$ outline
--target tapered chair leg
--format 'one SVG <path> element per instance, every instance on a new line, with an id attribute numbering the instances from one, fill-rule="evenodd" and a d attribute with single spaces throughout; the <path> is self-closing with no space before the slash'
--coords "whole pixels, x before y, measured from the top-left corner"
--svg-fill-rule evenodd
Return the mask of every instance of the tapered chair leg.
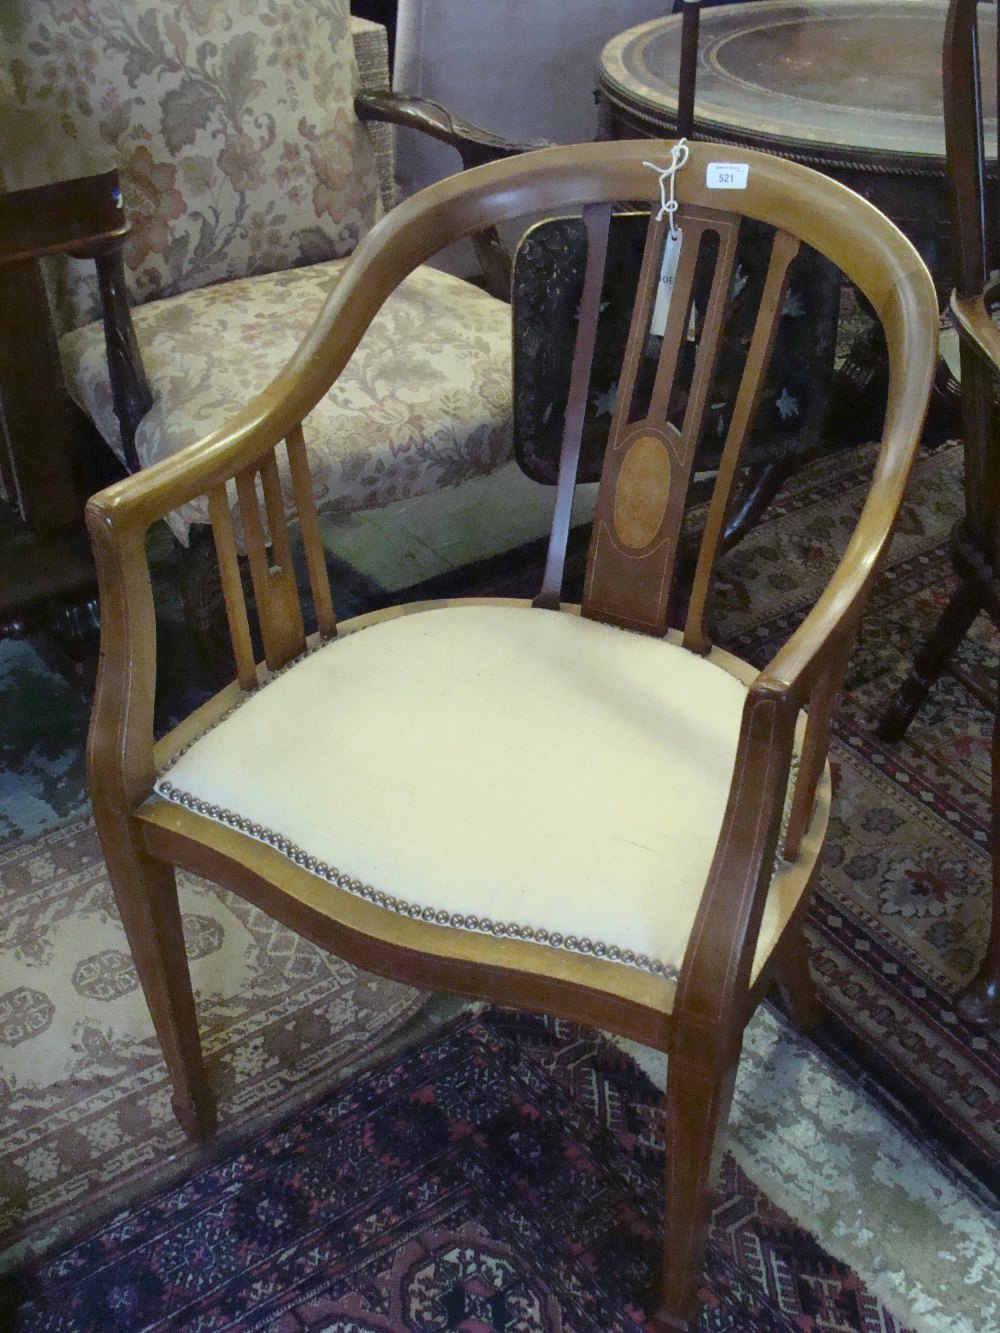
<path id="1" fill-rule="evenodd" d="M 722 1148 L 722 1134 L 728 1121 L 739 1057 L 739 1044 L 721 1064 L 712 1065 L 698 1055 L 698 1034 L 692 1032 L 686 1041 L 680 1031 L 676 1045 L 668 1060 L 666 1111 L 666 1182 L 664 1220 L 665 1245 L 661 1302 L 651 1322 L 658 1333 L 681 1333 L 696 1312 L 698 1291 L 711 1214 L 711 1198 Z"/>
<path id="2" fill-rule="evenodd" d="M 933 685 L 964 638 L 982 608 L 982 601 L 972 584 L 963 581 L 953 595 L 928 638 L 914 660 L 910 673 L 884 713 L 876 729 L 879 739 L 892 743 L 901 739 Z"/>
<path id="3" fill-rule="evenodd" d="M 217 1123 L 216 1103 L 207 1079 L 197 1027 L 197 1020 L 173 869 L 151 857 L 141 846 L 137 845 L 116 821 L 105 821 L 100 830 L 111 883 L 140 980 L 173 1085 L 172 1109 L 185 1132 L 193 1141 L 210 1137 Z"/>
<path id="4" fill-rule="evenodd" d="M 782 943 L 782 952 L 776 968 L 775 979 L 789 1017 L 801 1033 L 807 1034 L 814 1030 L 822 1020 L 823 1011 L 809 967 L 808 950 L 801 923 L 796 927 L 786 930 Z"/>

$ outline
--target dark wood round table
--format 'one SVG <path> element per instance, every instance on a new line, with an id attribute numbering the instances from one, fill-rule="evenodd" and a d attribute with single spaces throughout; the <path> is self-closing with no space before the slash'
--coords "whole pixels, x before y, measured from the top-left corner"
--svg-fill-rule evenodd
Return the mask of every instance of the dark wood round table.
<path id="1" fill-rule="evenodd" d="M 946 4 L 938 0 L 759 0 L 707 9 L 701 15 L 695 106 L 695 135 L 700 138 L 767 150 L 816 168 L 852 187 L 895 220 L 921 250 L 940 288 L 951 286 L 946 241 L 950 229 L 945 179 L 941 60 Z M 638 26 L 615 37 L 603 50 L 598 72 L 603 137 L 672 136 L 676 126 L 681 19 L 677 16 Z M 995 10 L 984 5 L 980 20 L 985 88 L 995 87 Z M 996 103 L 987 106 L 987 139 L 996 135 Z"/>

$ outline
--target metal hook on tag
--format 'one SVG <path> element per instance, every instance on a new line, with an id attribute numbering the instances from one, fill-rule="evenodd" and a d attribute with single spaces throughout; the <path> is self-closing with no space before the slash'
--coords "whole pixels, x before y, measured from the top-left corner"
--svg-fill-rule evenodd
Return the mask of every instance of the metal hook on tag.
<path id="1" fill-rule="evenodd" d="M 671 161 L 669 166 L 663 167 L 645 160 L 643 164 L 658 173 L 661 201 L 661 205 L 656 220 L 661 221 L 665 215 L 668 219 L 671 236 L 676 236 L 677 230 L 674 219 L 678 206 L 675 196 L 675 175 L 687 162 L 689 155 L 689 149 L 686 139 L 681 138 L 671 149 Z M 669 198 L 667 194 L 667 184 L 669 180 Z"/>

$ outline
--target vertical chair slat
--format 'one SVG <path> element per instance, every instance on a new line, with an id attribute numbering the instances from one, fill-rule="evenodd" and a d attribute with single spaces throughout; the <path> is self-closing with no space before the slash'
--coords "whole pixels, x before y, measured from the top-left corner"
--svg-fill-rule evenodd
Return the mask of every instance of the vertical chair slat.
<path id="1" fill-rule="evenodd" d="M 704 655 L 712 645 L 705 626 L 705 608 L 710 594 L 715 565 L 721 547 L 732 491 L 743 449 L 755 419 L 766 372 L 770 363 L 786 292 L 790 267 L 800 248 L 798 239 L 785 232 L 778 232 L 775 236 L 758 312 L 731 418 L 699 553 L 685 627 L 684 646 Z"/>
<path id="2" fill-rule="evenodd" d="M 275 620 L 280 627 L 282 657 L 288 660 L 305 650 L 306 642 L 300 595 L 295 572 L 288 519 L 278 468 L 276 453 L 272 451 L 262 459 L 260 473 L 273 558 L 269 570 L 269 587 Z"/>
<path id="3" fill-rule="evenodd" d="M 566 553 L 579 461 L 580 449 L 596 338 L 612 208 L 611 204 L 587 205 L 583 210 L 582 219 L 587 233 L 587 257 L 560 454 L 557 487 L 542 589 L 534 602 L 535 606 L 557 610 L 560 604 Z"/>
<path id="4" fill-rule="evenodd" d="M 719 354 L 724 320 L 730 299 L 740 225 L 737 219 L 727 217 L 716 222 L 719 239 L 719 248 L 682 427 L 681 454 L 685 468 L 684 493 L 677 493 L 675 497 L 678 503 L 677 522 L 679 526 L 687 484 L 697 448 L 702 435 L 710 388 Z"/>
<path id="5" fill-rule="evenodd" d="M 667 230 L 667 223 L 651 222 L 599 491 L 586 569 L 583 615 L 651 633 L 665 633 L 679 534 L 692 466 L 705 419 L 708 392 L 718 353 L 719 338 L 730 292 L 739 228 L 738 221 L 709 209 L 684 207 L 675 215 L 683 236 L 673 291 L 648 409 L 632 420 L 634 392 L 642 351 L 648 339 L 653 292 Z M 708 232 L 717 235 L 719 242 L 687 406 L 680 431 L 668 418 L 674 375 L 688 327 L 693 288 Z"/>
<path id="6" fill-rule="evenodd" d="M 318 515 L 302 429 L 300 424 L 287 436 L 286 445 L 297 514 L 302 538 L 309 580 L 320 636 L 325 640 L 334 637 L 337 632 L 336 618 L 318 519 Z"/>
<path id="7" fill-rule="evenodd" d="M 237 490 L 266 663 L 271 670 L 279 669 L 304 649 L 305 637 L 280 491 L 275 458 L 272 450 L 263 463 L 239 472 L 236 477 Z M 271 535 L 280 562 L 271 565 L 257 496 L 256 477 L 261 475 L 269 521 L 273 526 Z"/>
<path id="8" fill-rule="evenodd" d="M 226 487 L 222 485 L 208 492 L 209 509 L 231 641 L 240 685 L 247 691 L 257 686 L 257 676 L 248 617 L 243 591 L 236 537 Z"/>
<path id="9" fill-rule="evenodd" d="M 654 383 L 646 415 L 648 421 L 665 421 L 669 410 L 681 349 L 688 337 L 693 289 L 703 240 L 706 230 L 703 220 L 692 214 L 690 209 L 681 209 L 676 217 L 683 237 L 666 326 L 659 355 Z"/>
<path id="10" fill-rule="evenodd" d="M 646 344 L 648 328 L 668 224 L 651 216 L 649 223 L 630 325 L 613 409 L 607 449 L 611 451 L 614 442 L 626 426 L 631 409 L 634 389 Z"/>

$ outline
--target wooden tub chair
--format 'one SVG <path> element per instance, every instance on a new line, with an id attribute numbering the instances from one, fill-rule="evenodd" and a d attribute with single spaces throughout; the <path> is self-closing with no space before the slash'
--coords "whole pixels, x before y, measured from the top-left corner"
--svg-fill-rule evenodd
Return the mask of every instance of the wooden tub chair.
<path id="1" fill-rule="evenodd" d="M 697 143 L 676 182 L 683 245 L 663 338 L 647 336 L 665 235 L 657 176 L 643 161 L 667 162 L 672 145 L 648 141 L 553 148 L 463 174 L 402 203 L 364 238 L 307 339 L 266 390 L 206 440 L 92 497 L 87 512 L 100 576 L 102 656 L 88 749 L 92 800 L 117 899 L 172 1079 L 176 1114 L 190 1135 L 210 1134 L 217 1114 L 202 1060 L 174 883 L 174 866 L 212 878 L 353 963 L 412 984 L 568 1016 L 668 1052 L 664 1267 L 654 1326 L 680 1330 L 695 1306 L 715 1154 L 728 1113 L 744 1025 L 773 980 L 803 1025 L 815 1016 L 801 927 L 831 803 L 826 753 L 833 708 L 864 602 L 883 560 L 920 431 L 936 362 L 937 311 L 932 284 L 915 250 L 887 220 L 846 188 L 794 164 L 748 152 L 745 190 L 706 189 L 710 162 L 733 151 Z M 439 245 L 483 227 L 541 211 L 582 214 L 590 244 L 547 566 L 534 603 L 475 599 L 398 607 L 338 625 L 319 549 L 304 439 L 309 417 L 390 295 Z M 801 242 L 816 246 L 860 285 L 885 325 L 892 380 L 885 435 L 864 513 L 831 582 L 804 623 L 762 672 L 712 645 L 707 627 L 717 549 L 791 262 Z M 155 745 L 151 730 L 155 679 L 153 611 L 144 542 L 149 525 L 201 496 L 210 512 L 225 589 L 239 678 Z M 619 200 L 653 209 L 593 526 L 582 607 L 562 604 L 562 571 L 610 216 Z M 774 225 L 772 260 L 682 625 L 667 628 L 675 552 L 695 448 L 704 418 L 742 217 Z M 304 635 L 278 481 L 278 453 L 287 454 L 320 626 L 313 642 Z M 266 659 L 256 663 L 236 561 L 233 495 L 247 546 Z M 693 318 L 689 300 L 707 268 L 714 274 L 706 307 Z M 674 366 L 694 362 L 689 385 L 676 393 Z M 697 339 L 697 355 L 678 356 L 686 339 Z"/>
<path id="2" fill-rule="evenodd" d="M 0 7 L 0 188 L 17 193 L 19 217 L 38 225 L 23 236 L 24 262 L 0 271 L 4 340 L 17 354 L 0 357 L 0 449 L 23 471 L 26 459 L 73 460 L 88 428 L 87 448 L 134 471 L 174 454 L 221 425 L 271 379 L 307 331 L 351 251 L 396 197 L 390 121 L 411 125 L 456 147 L 469 165 L 521 149 L 451 117 L 439 106 L 390 93 L 384 29 L 350 18 L 347 0 L 297 0 L 151 7 L 142 0 L 12 0 Z M 486 282 L 477 286 L 424 267 L 387 303 L 353 365 L 311 418 L 305 440 L 318 497 L 330 513 L 377 507 L 491 472 L 511 459 L 509 267 L 494 237 L 477 237 Z M 211 549 L 208 511 L 197 504 L 177 508 L 169 523 L 188 554 L 185 583 L 191 618 L 207 633 L 222 606 L 201 569 Z M 74 188 L 81 213 L 110 170 L 120 174 L 120 225 L 104 239 L 100 265 L 83 261 L 72 206 Z M 52 188 L 60 188 L 62 234 L 53 227 Z M 36 260 L 43 248 L 47 258 L 44 290 Z M 292 500 L 291 477 L 282 467 L 286 499 Z M 31 392 L 42 404 L 21 410 Z"/>

